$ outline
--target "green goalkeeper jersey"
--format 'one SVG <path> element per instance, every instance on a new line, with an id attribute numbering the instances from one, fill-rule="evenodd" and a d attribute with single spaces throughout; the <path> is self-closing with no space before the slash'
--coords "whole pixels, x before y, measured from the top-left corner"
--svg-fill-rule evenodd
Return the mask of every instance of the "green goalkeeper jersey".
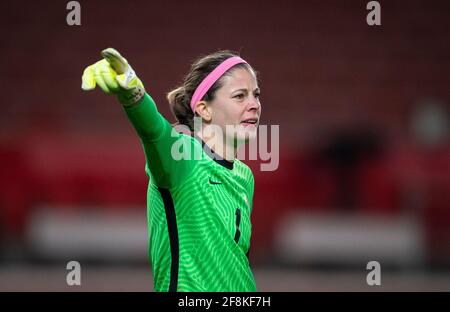
<path id="1" fill-rule="evenodd" d="M 153 274 L 155 291 L 256 291 L 255 281 L 249 264 L 248 255 L 251 233 L 251 223 L 250 218 L 254 187 L 253 175 L 249 167 L 237 159 L 231 162 L 221 159 L 200 138 L 177 132 L 158 111 L 150 95 L 146 94 L 136 107 L 125 108 L 127 115 L 140 137 L 146 157 L 145 169 L 149 179 L 147 198 L 147 213 L 149 236 L 149 253 Z M 177 151 L 186 153 L 182 159 Z"/>

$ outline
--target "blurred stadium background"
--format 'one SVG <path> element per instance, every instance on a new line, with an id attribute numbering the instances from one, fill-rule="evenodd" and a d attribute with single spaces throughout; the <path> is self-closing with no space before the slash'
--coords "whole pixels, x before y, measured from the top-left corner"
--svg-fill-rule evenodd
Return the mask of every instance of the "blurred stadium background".
<path id="1" fill-rule="evenodd" d="M 127 57 L 158 104 L 163 115 L 173 122 L 164 94 L 178 84 L 194 57 L 220 49 L 238 50 L 260 73 L 263 111 L 261 124 L 280 124 L 280 161 L 278 170 L 266 173 L 259 170 L 260 161 L 247 161 L 255 175 L 251 259 L 259 291 L 303 291 L 450 290 L 450 149 L 449 138 L 450 62 L 449 19 L 450 1 L 381 1 L 381 26 L 369 27 L 366 23 L 366 1 L 160 1 L 80 1 L 82 26 L 67 26 L 66 21 L 66 1 L 29 2 L 25 1 L 1 2 L 0 84 L 3 88 L 0 123 L 0 290 L 61 291 L 84 290 L 153 290 L 147 251 L 144 157 L 138 139 L 118 104 L 98 91 L 87 94 L 80 90 L 82 69 L 99 59 L 99 51 L 106 47 L 115 47 Z M 71 288 L 66 285 L 66 262 L 78 260 L 82 268 L 82 287 Z M 366 283 L 366 263 L 372 260 L 380 261 L 383 286 L 369 287 Z"/>

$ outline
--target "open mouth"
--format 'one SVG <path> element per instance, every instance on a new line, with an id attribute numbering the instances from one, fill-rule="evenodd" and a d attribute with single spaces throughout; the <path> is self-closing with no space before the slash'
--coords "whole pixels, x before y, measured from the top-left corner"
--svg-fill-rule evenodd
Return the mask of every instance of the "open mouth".
<path id="1" fill-rule="evenodd" d="M 258 121 L 258 119 L 256 118 L 249 118 L 251 119 L 247 119 L 241 122 L 242 125 L 247 126 L 256 126 L 256 125 Z"/>

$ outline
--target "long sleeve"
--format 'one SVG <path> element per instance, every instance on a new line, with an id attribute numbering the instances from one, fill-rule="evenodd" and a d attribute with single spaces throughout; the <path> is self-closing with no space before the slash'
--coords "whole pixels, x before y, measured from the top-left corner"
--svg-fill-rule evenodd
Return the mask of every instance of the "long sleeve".
<path id="1" fill-rule="evenodd" d="M 189 140 L 183 135 L 177 132 L 163 116 L 158 111 L 155 102 L 147 92 L 137 105 L 129 108 L 124 108 L 128 118 L 132 124 L 140 138 L 144 151 L 147 165 L 158 186 L 168 188 L 179 184 L 191 171 L 195 165 L 194 161 L 184 160 L 177 160 L 172 157 L 172 151 L 175 144 L 179 145 L 180 143 L 189 144 Z"/>

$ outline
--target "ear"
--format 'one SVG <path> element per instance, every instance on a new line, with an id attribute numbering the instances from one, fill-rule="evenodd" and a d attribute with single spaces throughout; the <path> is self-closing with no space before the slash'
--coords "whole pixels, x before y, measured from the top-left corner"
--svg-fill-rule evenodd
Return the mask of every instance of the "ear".
<path id="1" fill-rule="evenodd" d="M 207 104 L 206 101 L 199 101 L 195 109 L 195 111 L 204 121 L 209 122 L 211 121 L 212 117 L 210 106 L 210 105 Z"/>

